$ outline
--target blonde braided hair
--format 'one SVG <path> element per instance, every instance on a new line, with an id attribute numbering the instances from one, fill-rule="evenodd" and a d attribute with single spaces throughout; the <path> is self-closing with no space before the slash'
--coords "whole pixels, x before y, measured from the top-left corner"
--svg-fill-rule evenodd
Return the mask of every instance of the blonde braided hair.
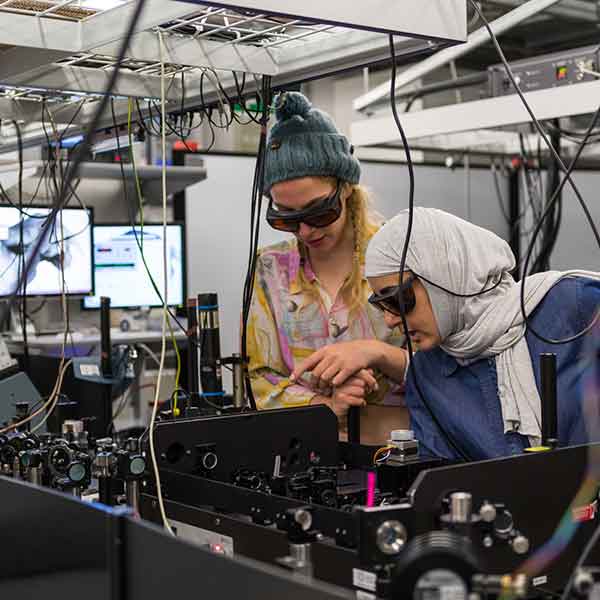
<path id="1" fill-rule="evenodd" d="M 351 314 L 360 309 L 364 303 L 362 287 L 362 266 L 364 262 L 366 249 L 369 241 L 379 228 L 381 224 L 381 218 L 372 210 L 368 191 L 361 185 L 344 183 L 344 187 L 351 189 L 346 201 L 347 217 L 353 230 L 354 244 L 352 270 L 346 279 L 341 289 L 342 296 Z M 302 291 L 313 301 L 320 301 L 320 296 L 313 282 L 309 282 L 306 278 L 302 267 L 299 271 L 299 282 Z M 300 254 L 303 260 L 307 259 L 308 253 L 305 245 L 298 239 L 298 246 Z M 335 185 L 336 181 L 331 178 L 331 182 Z"/>

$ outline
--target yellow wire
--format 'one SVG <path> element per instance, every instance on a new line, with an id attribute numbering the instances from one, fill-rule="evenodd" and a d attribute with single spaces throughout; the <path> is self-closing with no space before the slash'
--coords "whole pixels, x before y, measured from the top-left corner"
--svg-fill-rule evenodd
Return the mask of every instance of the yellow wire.
<path id="1" fill-rule="evenodd" d="M 177 393 L 180 389 L 179 385 L 179 381 L 181 372 L 181 358 L 179 349 L 177 344 L 172 326 L 170 319 L 168 319 L 167 322 L 171 338 L 176 355 L 177 361 L 177 365 L 175 381 L 175 388 L 172 395 L 173 405 L 173 416 L 176 417 L 180 415 L 180 411 L 177 405 L 178 401 L 178 397 Z"/>
<path id="2" fill-rule="evenodd" d="M 388 445 L 378 449 L 373 456 L 373 463 L 376 464 L 379 457 L 381 455 L 388 451 L 394 450 L 394 446 Z"/>
<path id="3" fill-rule="evenodd" d="M 140 218 L 140 232 L 141 230 L 140 241 L 141 250 L 143 253 L 143 238 L 144 216 L 141 188 L 133 150 L 132 129 L 132 112 L 133 102 L 131 98 L 128 101 L 128 138 L 130 150 L 130 155 L 136 188 Z M 179 381 L 181 373 L 181 357 L 170 319 L 167 322 L 173 347 L 177 358 L 177 366 L 175 382 L 175 388 L 171 396 L 173 401 L 173 416 L 177 417 L 180 413 L 177 403 L 177 393 L 179 390 Z"/>

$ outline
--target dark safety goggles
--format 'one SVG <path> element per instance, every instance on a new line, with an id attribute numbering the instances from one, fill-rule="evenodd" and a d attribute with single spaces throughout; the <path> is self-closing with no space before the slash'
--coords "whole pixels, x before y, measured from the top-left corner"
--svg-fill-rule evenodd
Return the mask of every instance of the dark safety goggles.
<path id="1" fill-rule="evenodd" d="M 272 228 L 283 231 L 295 233 L 299 231 L 301 223 L 317 228 L 322 228 L 334 223 L 340 216 L 342 211 L 341 194 L 342 186 L 339 181 L 332 195 L 324 199 L 305 209 L 294 211 L 280 210 L 274 207 L 272 201 L 269 204 L 266 216 L 267 221 Z"/>
<path id="2" fill-rule="evenodd" d="M 416 307 L 416 296 L 413 287 L 413 283 L 418 278 L 412 275 L 399 285 L 384 288 L 378 293 L 374 293 L 369 297 L 368 302 L 382 311 L 386 311 L 398 316 L 407 315 Z"/>

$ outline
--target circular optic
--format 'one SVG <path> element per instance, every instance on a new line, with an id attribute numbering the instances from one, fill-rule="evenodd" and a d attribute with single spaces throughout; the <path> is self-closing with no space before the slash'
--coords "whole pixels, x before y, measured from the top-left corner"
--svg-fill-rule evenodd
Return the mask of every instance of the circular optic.
<path id="1" fill-rule="evenodd" d="M 407 531 L 403 524 L 395 520 L 390 520 L 382 523 L 377 530 L 376 535 L 376 543 L 378 548 L 383 554 L 390 555 L 398 554 L 406 542 L 407 538 Z"/>
<path id="2" fill-rule="evenodd" d="M 130 462 L 130 470 L 131 474 L 136 475 L 141 475 L 145 470 L 146 466 L 146 462 L 144 458 L 140 456 L 135 456 L 137 457 L 132 458 Z"/>
<path id="3" fill-rule="evenodd" d="M 85 466 L 81 463 L 76 462 L 71 464 L 68 469 L 67 475 L 70 480 L 74 482 L 80 482 L 84 480 L 86 476 L 86 470 Z"/>

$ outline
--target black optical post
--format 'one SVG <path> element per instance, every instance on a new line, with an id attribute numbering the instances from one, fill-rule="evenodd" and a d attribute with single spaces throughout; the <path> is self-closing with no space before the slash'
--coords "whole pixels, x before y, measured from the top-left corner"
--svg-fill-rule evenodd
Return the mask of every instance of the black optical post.
<path id="1" fill-rule="evenodd" d="M 100 364 L 101 376 L 112 380 L 113 375 L 112 368 L 112 349 L 110 327 L 110 309 L 111 301 L 110 297 L 101 296 L 100 301 L 100 308 L 101 312 L 100 317 L 101 349 Z M 103 384 L 103 389 L 102 394 L 104 398 L 101 411 L 102 422 L 107 424 L 106 428 L 112 419 L 112 383 Z"/>
<path id="2" fill-rule="evenodd" d="M 347 418 L 348 430 L 348 442 L 360 444 L 360 407 L 356 406 L 353 406 L 349 409 Z"/>
<path id="3" fill-rule="evenodd" d="M 197 302 L 198 316 L 198 332 L 200 351 L 200 381 L 202 389 L 201 396 L 212 403 L 216 403 L 222 406 L 224 393 L 222 381 L 218 297 L 216 293 L 198 294 Z"/>
<path id="4" fill-rule="evenodd" d="M 556 354 L 552 353 L 541 353 L 540 358 L 541 398 L 542 446 L 555 447 L 558 445 L 557 400 L 557 375 Z"/>
<path id="5" fill-rule="evenodd" d="M 101 372 L 104 377 L 112 377 L 111 348 L 110 319 L 110 310 L 111 298 L 102 296 L 100 300 L 101 318 L 100 328 L 101 330 Z"/>
<path id="6" fill-rule="evenodd" d="M 188 333 L 188 382 L 191 405 L 196 405 L 198 401 L 200 388 L 199 382 L 198 332 L 198 303 L 196 297 L 189 297 L 187 301 Z"/>

